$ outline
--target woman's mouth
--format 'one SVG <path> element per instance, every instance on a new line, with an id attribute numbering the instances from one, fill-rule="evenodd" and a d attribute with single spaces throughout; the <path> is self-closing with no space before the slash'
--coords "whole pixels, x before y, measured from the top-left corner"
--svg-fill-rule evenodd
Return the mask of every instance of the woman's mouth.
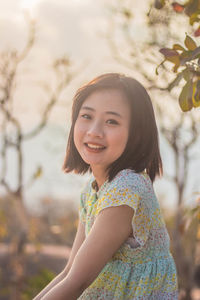
<path id="1" fill-rule="evenodd" d="M 95 144 L 89 143 L 84 143 L 85 147 L 86 146 L 89 151 L 95 152 L 99 152 L 105 149 L 106 147 L 102 145 Z"/>

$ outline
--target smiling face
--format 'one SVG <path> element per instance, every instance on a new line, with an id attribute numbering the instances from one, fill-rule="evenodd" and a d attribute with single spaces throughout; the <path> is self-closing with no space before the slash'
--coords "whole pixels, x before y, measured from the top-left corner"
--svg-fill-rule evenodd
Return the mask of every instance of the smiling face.
<path id="1" fill-rule="evenodd" d="M 77 119 L 75 123 L 74 132 L 74 143 L 80 155 L 85 162 L 89 164 L 94 174 L 98 171 L 105 172 L 108 166 L 120 157 L 124 151 L 128 140 L 130 123 L 130 110 L 128 101 L 121 91 L 117 90 L 104 90 L 96 91 L 86 98 L 82 105 Z"/>

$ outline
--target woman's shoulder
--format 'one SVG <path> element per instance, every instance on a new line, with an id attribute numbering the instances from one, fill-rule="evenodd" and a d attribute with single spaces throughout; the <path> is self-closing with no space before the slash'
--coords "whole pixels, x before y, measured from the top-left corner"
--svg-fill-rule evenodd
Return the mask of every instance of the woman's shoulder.
<path id="1" fill-rule="evenodd" d="M 146 185 L 149 181 L 150 179 L 148 175 L 145 171 L 143 172 L 138 173 L 133 170 L 129 169 L 124 169 L 120 171 L 119 171 L 112 181 L 110 182 L 110 186 L 115 186 L 121 188 L 126 187 L 131 187 L 133 186 L 138 188 L 143 187 L 144 183 Z"/>

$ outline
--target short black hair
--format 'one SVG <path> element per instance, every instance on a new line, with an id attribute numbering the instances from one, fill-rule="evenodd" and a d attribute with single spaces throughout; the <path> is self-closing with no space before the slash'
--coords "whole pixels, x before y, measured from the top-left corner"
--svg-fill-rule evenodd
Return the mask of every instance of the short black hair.
<path id="1" fill-rule="evenodd" d="M 87 98 L 89 96 L 96 91 L 108 89 L 111 90 L 118 90 L 122 92 L 129 101 L 131 112 L 131 118 L 129 136 L 125 149 L 121 156 L 108 167 L 108 180 L 111 181 L 119 171 L 127 168 L 139 173 L 145 170 L 153 182 L 157 175 L 162 176 L 162 162 L 159 147 L 158 132 L 153 108 L 151 100 L 145 88 L 135 79 L 118 73 L 108 73 L 97 77 L 77 90 L 73 100 L 72 111 L 72 122 L 63 166 L 63 170 L 67 173 L 73 171 L 76 173 L 83 174 L 90 170 L 91 173 L 90 165 L 83 160 L 78 152 L 74 143 L 74 127 L 80 110 L 83 103 Z"/>

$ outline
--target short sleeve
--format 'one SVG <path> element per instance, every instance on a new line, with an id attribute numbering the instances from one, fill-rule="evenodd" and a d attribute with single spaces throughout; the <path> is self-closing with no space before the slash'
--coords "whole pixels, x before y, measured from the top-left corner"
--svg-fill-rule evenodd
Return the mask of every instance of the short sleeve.
<path id="1" fill-rule="evenodd" d="M 150 230 L 151 223 L 150 218 L 150 214 L 148 206 L 148 201 L 146 201 L 146 197 L 144 181 L 141 175 L 134 172 L 130 170 L 124 170 L 110 183 L 109 187 L 102 196 L 98 200 L 97 210 L 97 214 L 102 210 L 109 207 L 114 207 L 122 205 L 127 205 L 134 209 L 134 215 L 132 221 L 133 233 L 134 237 L 140 246 L 144 246 L 148 238 Z"/>
<path id="2" fill-rule="evenodd" d="M 127 180 L 128 178 L 118 176 L 110 185 L 106 192 L 99 198 L 98 203 L 97 210 L 97 214 L 102 210 L 105 208 L 114 206 L 127 205 L 134 209 L 135 212 L 137 210 L 138 204 L 140 200 L 140 195 L 136 184 L 132 181 Z"/>

